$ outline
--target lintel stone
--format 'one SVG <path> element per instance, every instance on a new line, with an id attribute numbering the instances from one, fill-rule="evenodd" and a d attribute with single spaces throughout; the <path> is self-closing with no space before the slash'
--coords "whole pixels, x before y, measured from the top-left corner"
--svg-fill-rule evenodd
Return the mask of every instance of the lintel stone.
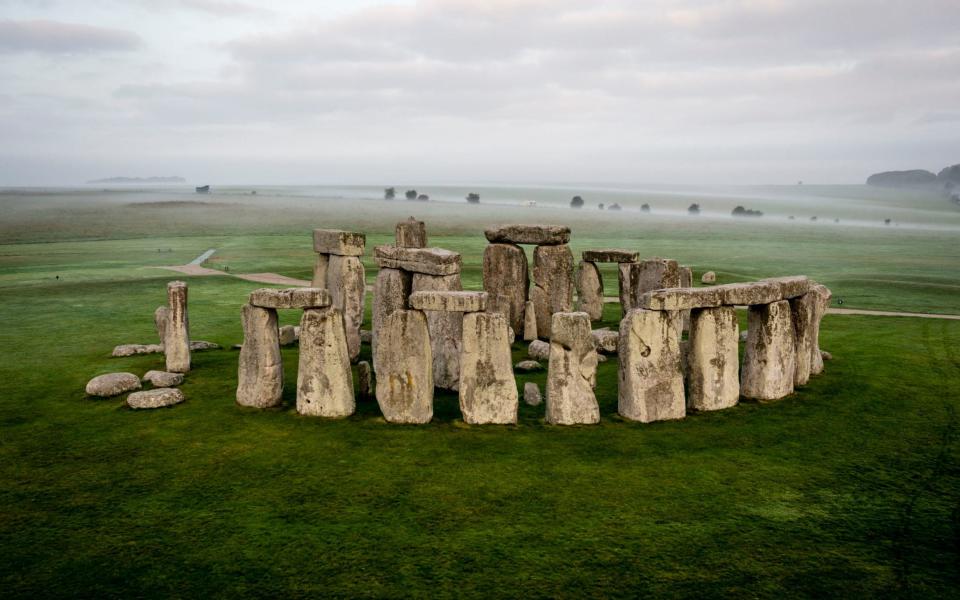
<path id="1" fill-rule="evenodd" d="M 774 282 L 762 281 L 746 283 L 736 283 L 717 286 L 708 289 L 721 291 L 724 305 L 756 305 L 769 304 L 781 300 L 782 296 L 780 285 Z"/>
<path id="2" fill-rule="evenodd" d="M 313 231 L 314 247 L 315 252 L 322 254 L 328 254 L 344 256 L 363 256 L 365 247 L 365 234 L 338 230 L 316 229 Z"/>
<path id="3" fill-rule="evenodd" d="M 411 308 L 419 310 L 430 311 L 461 312 L 465 313 L 474 312 L 481 312 L 486 310 L 488 296 L 487 292 L 461 291 L 416 291 L 409 298 Z"/>
<path id="4" fill-rule="evenodd" d="M 688 310 L 696 308 L 709 308 L 724 305 L 724 295 L 716 288 L 670 288 L 645 293 L 640 296 L 633 308 L 641 308 L 649 310 Z"/>
<path id="5" fill-rule="evenodd" d="M 250 305 L 266 308 L 285 309 L 325 308 L 331 305 L 330 293 L 325 288 L 289 288 L 283 289 L 261 288 L 250 293 L 249 300 Z"/>
<path id="6" fill-rule="evenodd" d="M 391 268 L 402 269 L 410 272 L 438 276 L 452 275 L 460 272 L 462 259 L 460 253 L 440 248 L 405 248 L 392 245 L 375 246 L 374 257 L 377 265 L 382 268 Z"/>
<path id="7" fill-rule="evenodd" d="M 567 244 L 570 239 L 570 228 L 566 226 L 546 225 L 535 225 L 514 224 L 485 229 L 485 236 L 491 243 L 508 243 L 534 245 L 554 245 Z"/>
<path id="8" fill-rule="evenodd" d="M 614 249 L 599 249 L 597 250 L 587 250 L 582 253 L 582 260 L 589 262 L 600 263 L 624 263 L 637 262 L 639 259 L 639 252 L 634 252 L 626 250 Z"/>

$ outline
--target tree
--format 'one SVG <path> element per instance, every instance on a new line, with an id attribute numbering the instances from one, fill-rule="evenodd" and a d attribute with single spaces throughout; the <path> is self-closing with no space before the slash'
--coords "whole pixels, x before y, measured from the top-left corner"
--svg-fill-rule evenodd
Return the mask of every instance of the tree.
<path id="1" fill-rule="evenodd" d="M 395 198 L 395 194 L 396 194 L 395 188 L 391 187 L 384 189 L 384 198 L 387 200 L 392 200 Z"/>
<path id="2" fill-rule="evenodd" d="M 698 203 L 692 203 L 688 208 L 688 214 L 691 215 L 699 215 L 700 213 L 700 207 Z"/>
<path id="3" fill-rule="evenodd" d="M 600 210 L 604 210 L 604 203 L 599 203 L 598 205 L 598 209 Z"/>
<path id="4" fill-rule="evenodd" d="M 470 203 L 475 204 L 479 204 L 480 202 L 480 195 L 476 193 L 470 192 L 466 197 L 467 202 Z"/>
<path id="5" fill-rule="evenodd" d="M 651 208 L 649 204 L 648 203 L 644 203 L 641 207 L 641 211 L 645 213 L 649 213 L 651 212 Z"/>
<path id="6" fill-rule="evenodd" d="M 570 205 L 573 208 L 580 208 L 584 205 L 584 201 L 581 196 L 577 195 L 572 198 Z"/>
<path id="7" fill-rule="evenodd" d="M 427 201 L 429 200 L 429 196 L 426 194 L 419 194 L 416 199 L 419 201 Z"/>
<path id="8" fill-rule="evenodd" d="M 407 200 L 415 200 L 417 197 L 417 191 L 415 190 L 408 190 L 405 192 L 405 196 Z"/>
<path id="9" fill-rule="evenodd" d="M 608 206 L 607 210 L 620 211 L 622 206 L 617 203 L 614 203 Z"/>

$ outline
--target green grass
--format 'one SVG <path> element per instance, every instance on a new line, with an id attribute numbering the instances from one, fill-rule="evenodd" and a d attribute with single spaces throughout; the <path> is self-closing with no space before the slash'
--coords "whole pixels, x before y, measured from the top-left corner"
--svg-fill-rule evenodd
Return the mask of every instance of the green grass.
<path id="1" fill-rule="evenodd" d="M 373 399 L 361 401 L 355 416 L 338 422 L 299 417 L 294 408 L 297 349 L 283 349 L 287 387 L 281 409 L 258 411 L 235 406 L 237 352 L 227 349 L 194 354 L 194 368 L 183 387 L 188 401 L 170 410 L 133 412 L 122 401 L 85 399 L 84 383 L 101 372 L 162 368 L 162 355 L 109 359 L 114 344 L 154 341 L 152 314 L 173 275 L 144 266 L 184 263 L 211 246 L 232 270 L 307 276 L 312 257 L 306 232 L 169 235 L 161 229 L 154 236 L 0 246 L 0 382 L 0 584 L 4 597 L 522 596 L 527 597 L 663 596 L 710 597 L 956 597 L 960 586 L 960 423 L 960 322 L 898 318 L 827 316 L 821 345 L 835 354 L 825 373 L 784 401 L 767 404 L 745 403 L 729 410 L 647 425 L 626 422 L 616 415 L 616 361 L 600 364 L 597 393 L 603 421 L 598 426 L 562 428 L 543 425 L 543 407 L 521 406 L 517 427 L 472 427 L 462 424 L 455 394 L 439 393 L 432 424 L 408 427 L 385 424 Z M 862 282 L 844 294 L 887 307 L 906 297 L 917 307 L 959 308 L 955 297 L 935 292 L 933 282 L 952 277 L 951 249 L 911 237 L 854 255 L 859 240 L 814 240 L 788 256 L 795 240 L 758 237 L 744 245 L 709 237 L 697 246 L 692 231 L 644 231 L 641 235 L 592 237 L 585 228 L 577 247 L 628 245 L 718 270 L 725 281 L 822 268 L 826 282 L 857 281 L 872 264 L 910 282 L 900 298 L 888 285 Z M 241 341 L 239 307 L 255 284 L 228 277 L 189 278 L 191 336 L 228 346 Z M 466 286 L 478 286 L 482 236 L 455 229 L 434 238 L 438 245 L 464 250 Z M 832 253 L 848 261 L 847 274 L 818 261 Z M 605 324 L 615 326 L 619 307 L 606 305 Z M 516 378 L 544 384 L 545 372 Z M 284 311 L 282 322 L 296 322 L 295 311 Z M 390 238 L 383 228 L 370 241 Z"/>

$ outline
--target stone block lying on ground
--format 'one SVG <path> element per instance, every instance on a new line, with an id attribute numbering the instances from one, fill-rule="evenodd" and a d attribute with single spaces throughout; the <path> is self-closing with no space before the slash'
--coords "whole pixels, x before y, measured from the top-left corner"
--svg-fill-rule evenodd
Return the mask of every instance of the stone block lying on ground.
<path id="1" fill-rule="evenodd" d="M 716 281 L 716 273 L 712 271 L 706 271 L 701 277 L 701 283 L 708 284 L 714 284 Z"/>
<path id="2" fill-rule="evenodd" d="M 495 243 L 505 243 L 535 245 L 554 245 L 567 244 L 570 239 L 570 228 L 565 226 L 545 225 L 531 225 L 518 224 L 487 228 L 484 234 L 489 241 Z"/>
<path id="3" fill-rule="evenodd" d="M 291 288 L 283 289 L 261 288 L 249 293 L 249 304 L 263 308 L 280 309 L 293 309 L 322 308 L 330 306 L 331 298 L 327 289 L 321 288 Z"/>
<path id="4" fill-rule="evenodd" d="M 318 253 L 342 256 L 363 256 L 365 247 L 365 235 L 361 233 L 336 230 L 316 229 L 313 231 L 314 251 Z"/>
<path id="5" fill-rule="evenodd" d="M 542 370 L 543 368 L 542 364 L 535 360 L 524 360 L 517 363 L 514 368 L 517 370 L 527 372 Z"/>
<path id="6" fill-rule="evenodd" d="M 462 259 L 460 253 L 438 248 L 405 248 L 389 245 L 383 245 L 375 247 L 374 254 L 375 262 L 379 267 L 384 268 L 402 269 L 408 272 L 439 276 L 453 275 L 460 272 Z"/>
<path id="7" fill-rule="evenodd" d="M 618 350 L 619 332 L 606 329 L 598 329 L 591 332 L 597 351 L 606 354 L 616 354 Z"/>
<path id="8" fill-rule="evenodd" d="M 154 409 L 172 406 L 183 402 L 185 398 L 181 390 L 174 388 L 157 388 L 151 390 L 136 392 L 129 395 L 127 399 L 127 405 L 133 409 Z"/>
<path id="9" fill-rule="evenodd" d="M 414 309 L 428 311 L 462 312 L 464 313 L 481 312 L 486 310 L 488 294 L 484 292 L 462 291 L 418 291 L 411 294 L 409 298 L 410 307 Z"/>
<path id="10" fill-rule="evenodd" d="M 528 355 L 531 359 L 539 361 L 546 361 L 549 357 L 549 343 L 541 340 L 532 340 L 528 347 Z"/>
<path id="11" fill-rule="evenodd" d="M 182 384 L 184 380 L 184 375 L 180 373 L 174 373 L 156 370 L 150 370 L 143 376 L 142 381 L 148 382 L 155 387 L 175 387 Z"/>
<path id="12" fill-rule="evenodd" d="M 137 390 L 141 388 L 141 382 L 139 377 L 131 373 L 122 372 L 105 374 L 95 377 L 88 382 L 85 389 L 86 394 L 91 396 L 106 397 L 110 397 L 122 394 L 133 390 Z"/>
<path id="13" fill-rule="evenodd" d="M 640 253 L 626 250 L 612 249 L 602 249 L 598 250 L 587 250 L 582 253 L 582 261 L 598 263 L 623 263 L 638 262 Z"/>

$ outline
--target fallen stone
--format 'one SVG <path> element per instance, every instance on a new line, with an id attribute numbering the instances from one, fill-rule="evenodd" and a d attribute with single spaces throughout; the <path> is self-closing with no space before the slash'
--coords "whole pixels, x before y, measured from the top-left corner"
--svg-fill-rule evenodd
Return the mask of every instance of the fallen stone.
<path id="1" fill-rule="evenodd" d="M 462 349 L 460 364 L 459 402 L 464 422 L 471 424 L 513 424 L 517 423 L 518 393 L 512 367 L 506 317 L 500 314 L 475 312 L 464 315 Z"/>
<path id="2" fill-rule="evenodd" d="M 407 300 L 411 293 L 412 283 L 412 274 L 398 269 L 381 268 L 378 273 L 374 286 L 372 317 L 372 330 L 371 341 L 374 357 L 376 357 L 376 348 L 378 337 L 387 316 L 398 310 L 403 310 L 408 308 Z M 380 371 L 374 359 L 374 371 Z"/>
<path id="3" fill-rule="evenodd" d="M 396 246 L 410 248 L 423 248 L 427 247 L 427 235 L 424 221 L 419 221 L 411 216 L 407 220 L 397 223 L 395 227 L 395 234 Z"/>
<path id="4" fill-rule="evenodd" d="M 810 291 L 814 284 L 807 276 L 787 276 L 785 277 L 766 278 L 761 281 L 773 283 L 779 287 L 780 299 L 793 299 L 805 295 Z"/>
<path id="5" fill-rule="evenodd" d="M 492 298 L 496 298 L 496 308 L 491 308 L 491 312 L 499 312 L 507 317 L 509 325 L 520 331 L 524 322 L 524 309 L 528 294 L 529 284 L 529 276 L 527 259 L 524 250 L 517 245 L 496 243 L 488 245 L 484 251 L 483 262 L 483 287 Z"/>
<path id="6" fill-rule="evenodd" d="M 620 327 L 618 412 L 624 418 L 645 423 L 657 421 L 683 418 L 686 413 L 686 407 L 680 349 L 681 315 L 675 311 L 653 311 L 635 308 L 629 312 Z"/>
<path id="7" fill-rule="evenodd" d="M 366 361 L 358 361 L 357 366 L 358 393 L 361 398 L 370 398 L 373 394 L 373 386 L 372 371 L 370 363 Z"/>
<path id="8" fill-rule="evenodd" d="M 604 329 L 593 330 L 591 334 L 598 352 L 606 354 L 615 354 L 618 352 L 619 336 L 619 332 L 604 328 Z"/>
<path id="9" fill-rule="evenodd" d="M 360 329 L 364 316 L 364 309 L 366 293 L 365 271 L 360 258 L 353 256 L 331 256 L 329 264 L 327 279 L 327 287 L 330 298 L 330 306 L 339 310 L 343 317 L 350 362 L 355 361 L 359 355 L 360 349 Z"/>
<path id="10" fill-rule="evenodd" d="M 462 259 L 459 253 L 439 248 L 405 248 L 389 245 L 375 247 L 374 256 L 376 264 L 382 268 L 402 269 L 414 273 L 438 276 L 454 275 L 460 273 Z"/>
<path id="11" fill-rule="evenodd" d="M 716 273 L 712 271 L 706 271 L 701 277 L 701 283 L 706 284 L 714 284 L 716 281 Z"/>
<path id="12" fill-rule="evenodd" d="M 488 296 L 486 292 L 458 291 L 416 291 L 409 296 L 409 303 L 411 308 L 426 311 L 438 311 L 468 313 L 479 312 L 486 310 Z"/>
<path id="13" fill-rule="evenodd" d="M 553 245 L 551 246 L 537 246 L 534 252 L 533 263 L 533 284 L 530 291 L 530 300 L 534 303 L 537 322 L 537 332 L 540 337 L 546 339 L 551 338 L 552 314 L 559 312 L 570 312 L 573 307 L 574 283 L 574 269 L 572 253 L 567 245 Z"/>
<path id="14" fill-rule="evenodd" d="M 485 229 L 485 235 L 488 241 L 495 243 L 503 243 L 537 245 L 558 245 L 567 244 L 570 239 L 570 228 L 565 226 L 541 225 L 507 225 Z"/>
<path id="15" fill-rule="evenodd" d="M 528 355 L 532 360 L 545 361 L 549 359 L 550 346 L 548 342 L 537 340 L 533 340 L 528 347 Z"/>
<path id="16" fill-rule="evenodd" d="M 598 423 L 600 419 L 599 408 L 593 389 L 596 374 L 597 356 L 591 335 L 589 316 L 584 313 L 559 312 L 552 316 L 550 350 L 546 394 L 546 422 L 550 424 L 565 425 Z"/>
<path id="17" fill-rule="evenodd" d="M 823 350 L 819 350 L 822 360 L 829 361 L 833 360 L 833 356 L 830 352 Z"/>
<path id="18" fill-rule="evenodd" d="M 367 329 L 360 329 L 360 340 L 362 344 L 372 344 L 372 331 Z"/>
<path id="19" fill-rule="evenodd" d="M 298 340 L 299 337 L 295 327 L 291 325 L 286 325 L 279 328 L 279 346 L 287 346 L 295 344 Z"/>
<path id="20" fill-rule="evenodd" d="M 355 405 L 353 382 L 343 316 L 339 309 L 331 307 L 323 309 L 305 309 L 301 321 L 301 331 L 297 385 L 297 412 L 302 415 L 335 418 L 345 417 L 354 413 Z"/>
<path id="21" fill-rule="evenodd" d="M 795 365 L 795 349 L 793 327 L 790 306 L 787 301 L 778 301 L 773 303 L 751 306 L 748 310 L 748 338 L 746 343 L 741 371 L 741 393 L 744 397 L 761 401 L 781 399 L 794 391 Z"/>
<path id="22" fill-rule="evenodd" d="M 539 387 L 536 383 L 530 382 L 526 382 L 524 385 L 524 402 L 530 406 L 539 406 L 542 402 L 542 395 Z"/>
<path id="23" fill-rule="evenodd" d="M 722 304 L 738 306 L 746 305 L 747 306 L 769 304 L 782 299 L 780 287 L 777 283 L 761 281 L 748 283 L 736 283 L 720 285 L 709 289 L 722 294 Z"/>
<path id="24" fill-rule="evenodd" d="M 431 343 L 433 366 L 433 381 L 435 386 L 447 390 L 457 390 L 459 386 L 463 315 L 458 313 L 438 312 L 432 311 L 426 313 Z M 434 276 L 418 273 L 413 275 L 412 288 L 414 293 L 421 291 L 461 291 L 462 287 L 459 273 L 446 276 Z"/>
<path id="25" fill-rule="evenodd" d="M 169 310 L 167 306 L 160 306 L 155 309 L 154 318 L 155 328 L 157 332 L 161 346 L 164 342 L 169 316 Z"/>
<path id="26" fill-rule="evenodd" d="M 724 304 L 724 297 L 718 286 L 708 288 L 678 288 L 662 289 L 644 293 L 635 300 L 633 307 L 649 310 L 685 311 L 697 308 L 707 308 L 720 306 Z"/>
<path id="27" fill-rule="evenodd" d="M 816 341 L 814 337 L 814 320 L 819 299 L 816 293 L 811 292 L 789 300 L 793 325 L 795 351 L 795 368 L 794 387 L 802 386 L 807 384 L 811 376 L 813 355 L 816 350 Z"/>
<path id="28" fill-rule="evenodd" d="M 700 411 L 720 410 L 736 405 L 740 396 L 738 354 L 738 319 L 734 307 L 692 309 L 689 342 L 686 359 L 687 404 L 689 408 Z"/>
<path id="29" fill-rule="evenodd" d="M 185 399 L 182 391 L 175 388 L 157 388 L 151 390 L 136 392 L 129 395 L 127 399 L 127 405 L 133 409 L 154 409 L 167 407 L 182 403 Z"/>
<path id="30" fill-rule="evenodd" d="M 347 256 L 363 256 L 365 248 L 365 235 L 361 233 L 336 230 L 316 229 L 313 232 L 314 251 L 320 254 Z"/>
<path id="31" fill-rule="evenodd" d="M 424 312 L 398 309 L 386 317 L 378 338 L 375 361 L 377 374 L 376 397 L 381 410 L 386 420 L 393 423 L 427 423 L 432 419 L 434 385 L 432 377 L 433 368 L 429 332 Z"/>
<path id="32" fill-rule="evenodd" d="M 538 371 L 544 369 L 541 363 L 537 361 L 533 360 L 524 360 L 517 363 L 514 368 L 517 370 L 527 372 Z"/>
<path id="33" fill-rule="evenodd" d="M 602 276 L 596 264 L 592 262 L 582 261 L 578 270 L 577 283 L 577 291 L 579 303 L 579 310 L 588 314 L 593 321 L 602 319 L 604 297 Z"/>
<path id="34" fill-rule="evenodd" d="M 292 309 L 323 308 L 331 305 L 331 296 L 326 288 L 290 288 L 282 289 L 262 288 L 255 290 L 249 294 L 249 304 L 263 308 L 276 309 Z"/>
<path id="35" fill-rule="evenodd" d="M 534 302 L 530 301 L 525 302 L 523 330 L 524 335 L 523 336 L 524 341 L 534 341 L 538 339 L 536 313 Z"/>
<path id="36" fill-rule="evenodd" d="M 164 346 L 161 344 L 121 344 L 113 348 L 111 355 L 113 357 L 125 357 L 137 355 L 160 353 L 164 353 Z"/>
<path id="37" fill-rule="evenodd" d="M 187 307 L 188 299 L 187 284 L 181 281 L 168 282 L 167 289 L 168 303 L 167 322 L 164 339 L 164 349 L 167 371 L 184 373 L 189 371 L 191 365 L 189 331 L 189 323 Z"/>
<path id="38" fill-rule="evenodd" d="M 244 339 L 238 359 L 238 384 L 236 396 L 236 403 L 241 406 L 264 408 L 279 406 L 282 402 L 283 380 L 283 367 L 279 344 L 279 331 L 277 325 L 277 313 L 275 309 L 264 308 L 246 304 L 241 308 L 241 318 L 244 335 Z"/>
<path id="39" fill-rule="evenodd" d="M 639 259 L 639 253 L 625 250 L 611 249 L 605 249 L 601 250 L 587 250 L 582 253 L 582 260 L 586 262 L 601 263 L 624 263 L 637 262 Z"/>
<path id="40" fill-rule="evenodd" d="M 156 370 L 149 370 L 143 377 L 141 381 L 148 382 L 155 387 L 175 387 L 181 385 L 184 380 L 184 375 L 180 373 L 173 373 Z"/>
<path id="41" fill-rule="evenodd" d="M 141 383 L 140 378 L 131 373 L 122 372 L 105 374 L 95 377 L 88 382 L 85 389 L 86 395 L 101 397 L 110 397 L 122 394 L 133 390 L 137 390 L 141 388 Z"/>
<path id="42" fill-rule="evenodd" d="M 192 352 L 197 351 L 220 349 L 221 347 L 220 345 L 212 342 L 199 340 L 195 340 L 190 342 L 190 349 Z"/>

